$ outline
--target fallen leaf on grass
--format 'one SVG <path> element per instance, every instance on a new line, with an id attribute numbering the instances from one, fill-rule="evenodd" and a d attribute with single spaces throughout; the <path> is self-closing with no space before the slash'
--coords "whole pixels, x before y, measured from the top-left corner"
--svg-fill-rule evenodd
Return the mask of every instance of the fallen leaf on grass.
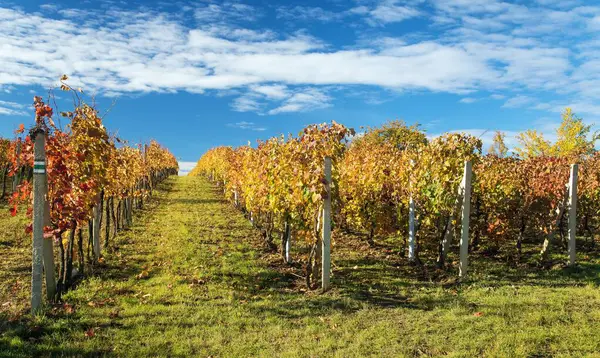
<path id="1" fill-rule="evenodd" d="M 91 338 L 95 336 L 95 330 L 93 328 L 89 328 L 85 333 L 85 335 L 87 338 Z"/>
<path id="2" fill-rule="evenodd" d="M 190 282 L 189 287 L 192 287 L 196 285 L 203 285 L 207 282 L 205 280 L 201 279 L 194 278 L 191 280 L 191 284 Z"/>
<path id="3" fill-rule="evenodd" d="M 135 277 L 138 279 L 144 279 L 148 277 L 149 277 L 149 272 L 145 270 L 143 271 Z"/>
<path id="4" fill-rule="evenodd" d="M 479 317 L 483 316 L 483 312 L 475 312 L 473 315 L 473 316 L 478 317 Z"/>
<path id="5" fill-rule="evenodd" d="M 73 305 L 66 303 L 63 306 L 63 308 L 67 314 L 72 314 L 76 311 L 75 310 L 73 306 Z"/>

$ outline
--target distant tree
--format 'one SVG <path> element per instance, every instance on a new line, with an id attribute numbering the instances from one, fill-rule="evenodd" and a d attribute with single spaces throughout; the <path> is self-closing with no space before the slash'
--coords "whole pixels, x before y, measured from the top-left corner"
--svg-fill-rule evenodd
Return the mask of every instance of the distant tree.
<path id="1" fill-rule="evenodd" d="M 588 125 L 584 124 L 582 119 L 575 116 L 570 108 L 566 108 L 562 115 L 562 122 L 560 126 L 557 130 L 557 140 L 553 147 L 553 154 L 557 156 L 579 156 L 588 154 L 592 154 L 595 150 L 595 142 L 600 138 L 597 132 L 591 133 L 592 125 Z"/>
<path id="2" fill-rule="evenodd" d="M 519 157 L 526 158 L 540 156 L 551 155 L 552 149 L 552 145 L 548 140 L 544 139 L 543 134 L 535 130 L 528 130 L 517 135 L 517 140 L 520 144 L 520 147 L 516 147 L 515 151 Z"/>
<path id="3" fill-rule="evenodd" d="M 378 128 L 368 128 L 365 134 L 355 141 L 366 141 L 380 144 L 383 143 L 390 143 L 401 150 L 420 145 L 427 144 L 427 138 L 424 132 L 420 128 L 420 124 L 414 124 L 409 126 L 403 121 L 395 120 L 386 123 Z"/>
<path id="4" fill-rule="evenodd" d="M 488 151 L 489 153 L 490 154 L 495 155 L 501 158 L 506 157 L 508 153 L 508 148 L 505 143 L 505 137 L 506 135 L 500 131 L 496 131 L 493 138 L 493 142 Z"/>
<path id="5" fill-rule="evenodd" d="M 556 132 L 557 139 L 555 144 L 544 138 L 543 134 L 535 130 L 528 130 L 518 135 L 517 140 L 521 145 L 514 150 L 520 157 L 525 158 L 548 155 L 561 157 L 586 155 L 595 152 L 595 143 L 600 139 L 600 135 L 596 132 L 592 132 L 592 125 L 586 125 L 583 120 L 575 115 L 570 108 L 566 108 L 562 115 L 562 121 Z"/>

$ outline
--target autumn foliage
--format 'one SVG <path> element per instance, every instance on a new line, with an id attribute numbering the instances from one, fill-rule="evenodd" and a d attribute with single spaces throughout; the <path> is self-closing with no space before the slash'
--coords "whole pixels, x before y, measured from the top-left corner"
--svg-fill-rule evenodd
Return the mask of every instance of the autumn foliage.
<path id="1" fill-rule="evenodd" d="M 33 140 L 35 135 L 46 135 L 46 168 L 48 179 L 48 200 L 50 207 L 50 225 L 44 229 L 47 237 L 61 238 L 62 234 L 77 227 L 81 227 L 92 218 L 92 209 L 98 204 L 100 193 L 121 198 L 133 196 L 145 196 L 148 192 L 139 185 L 143 181 L 152 183 L 152 178 L 163 171 L 176 172 L 178 165 L 174 156 L 155 142 L 151 142 L 145 151 L 140 147 L 116 146 L 122 140 L 110 135 L 96 109 L 82 102 L 71 112 L 63 112 L 62 116 L 70 120 L 65 129 L 58 128 L 53 121 L 53 109 L 44 103 L 40 97 L 35 97 L 34 104 L 36 111 L 35 125 L 29 134 L 22 133 L 13 143 L 21 142 L 21 149 L 18 155 L 14 144 L 8 149 L 12 176 L 24 168 L 32 168 L 34 159 Z M 31 215 L 32 203 L 30 199 L 32 190 L 31 181 L 25 178 L 10 199 L 11 205 L 11 213 L 15 215 L 21 203 L 27 204 L 27 214 Z"/>
<path id="2" fill-rule="evenodd" d="M 526 144 L 510 157 L 502 133 L 496 133 L 490 154 L 483 154 L 481 139 L 465 133 L 446 133 L 429 140 L 419 126 L 408 126 L 402 122 L 391 122 L 379 128 L 371 128 L 347 141 L 354 132 L 334 122 L 330 125 L 308 126 L 299 137 L 277 137 L 259 142 L 256 148 L 249 145 L 237 148 L 220 147 L 207 151 L 190 175 L 205 175 L 222 185 L 227 198 L 248 213 L 250 218 L 263 229 L 269 243 L 274 234 L 283 232 L 286 225 L 291 224 L 297 235 L 316 245 L 319 240 L 319 217 L 323 196 L 323 157 L 330 156 L 334 159 L 333 186 L 334 225 L 338 230 L 362 233 L 373 246 L 375 237 L 407 237 L 408 202 L 412 199 L 416 206 L 417 238 L 420 251 L 437 255 L 446 236 L 456 236 L 460 219 L 460 187 L 465 160 L 473 164 L 471 208 L 471 245 L 475 250 L 482 246 L 497 248 L 514 247 L 514 255 L 518 261 L 524 241 L 537 246 L 558 234 L 564 239 L 565 219 L 570 164 L 580 163 L 578 221 L 580 229 L 592 234 L 600 212 L 600 159 L 589 139 L 590 129 L 568 109 L 563 115 L 563 124 L 558 128 L 557 143 L 551 143 L 539 136 L 522 135 L 518 138 Z"/>

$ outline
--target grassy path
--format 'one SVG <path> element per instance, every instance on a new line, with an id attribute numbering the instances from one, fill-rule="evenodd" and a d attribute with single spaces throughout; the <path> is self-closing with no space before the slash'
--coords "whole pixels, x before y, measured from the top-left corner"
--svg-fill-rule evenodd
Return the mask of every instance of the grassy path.
<path id="1" fill-rule="evenodd" d="M 215 357 L 437 356 L 445 354 L 456 356 L 600 356 L 600 296 L 598 285 L 600 274 L 595 266 L 575 277 L 551 278 L 556 285 L 535 276 L 516 285 L 491 280 L 459 288 L 447 288 L 414 280 L 405 270 L 368 257 L 360 248 L 338 247 L 333 291 L 324 295 L 301 292 L 295 284 L 293 275 L 270 264 L 274 258 L 263 252 L 257 233 L 241 214 L 222 201 L 220 196 L 204 179 L 183 177 L 169 179 L 147 210 L 138 217 L 133 228 L 120 234 L 115 252 L 106 255 L 107 266 L 100 276 L 86 280 L 64 298 L 71 305 L 24 325 L 14 325 L 0 335 L 0 356 L 80 355 Z"/>

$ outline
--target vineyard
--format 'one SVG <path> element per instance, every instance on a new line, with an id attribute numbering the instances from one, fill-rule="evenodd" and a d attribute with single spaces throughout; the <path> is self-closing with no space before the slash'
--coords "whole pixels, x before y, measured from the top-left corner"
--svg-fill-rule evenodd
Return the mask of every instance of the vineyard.
<path id="1" fill-rule="evenodd" d="M 178 165 L 174 155 L 154 141 L 146 145 L 129 146 L 116 136 L 112 136 L 103 125 L 97 109 L 85 103 L 73 88 L 67 85 L 65 75 L 61 80 L 61 90 L 72 93 L 76 106 L 72 112 L 61 112 L 60 116 L 69 120 L 65 130 L 55 124 L 53 109 L 38 96 L 34 97 L 35 123 L 27 133 L 23 124 L 16 132 L 16 140 L 3 139 L 0 155 L 0 165 L 3 169 L 2 185 L 4 197 L 7 185 L 12 187 L 10 199 L 10 215 L 15 216 L 23 209 L 30 220 L 24 231 L 33 235 L 32 311 L 37 312 L 41 309 L 42 271 L 44 271 L 47 302 L 59 302 L 62 296 L 73 284 L 76 278 L 103 261 L 102 251 L 111 249 L 111 242 L 119 230 L 131 226 L 134 209 L 141 209 L 146 198 L 152 194 L 153 188 L 169 176 L 177 173 Z M 54 243 L 59 247 L 55 254 Z M 59 265 L 55 271 L 55 259 Z"/>
<path id="2" fill-rule="evenodd" d="M 336 123 L 310 126 L 296 137 L 279 137 L 260 142 L 256 148 L 248 146 L 215 148 L 205 154 L 190 175 L 204 175 L 222 188 L 227 199 L 246 214 L 255 226 L 260 229 L 267 245 L 276 250 L 275 237 L 281 237 L 280 251 L 286 262 L 290 262 L 290 242 L 295 238 L 299 261 L 304 264 L 307 286 L 313 289 L 318 278 L 323 240 L 322 226 L 324 199 L 330 196 L 333 210 L 330 220 L 334 228 L 334 245 L 350 234 L 358 234 L 373 247 L 377 245 L 375 238 L 394 243 L 401 256 L 407 256 L 409 262 L 419 265 L 429 274 L 428 266 L 439 274 L 457 265 L 448 265 L 447 255 L 455 247 L 460 246 L 460 277 L 466 279 L 468 252 L 478 251 L 506 258 L 511 266 L 528 262 L 542 268 L 552 266 L 560 256 L 551 258 L 552 251 L 569 253 L 568 265 L 575 265 L 577 235 L 583 239 L 583 249 L 594 249 L 600 210 L 600 155 L 585 138 L 589 130 L 568 108 L 563 115 L 563 124 L 558 131 L 558 140 L 554 148 L 546 141 L 540 150 L 534 147 L 535 131 L 521 134 L 523 149 L 517 149 L 518 154 L 509 156 L 501 133 L 497 133 L 494 146 L 484 155 L 481 140 L 469 134 L 449 133 L 430 139 L 416 126 L 408 126 L 402 122 L 391 122 L 379 128 L 369 128 L 358 137 L 353 130 Z M 332 182 L 325 179 L 323 158 L 332 158 Z M 523 245 L 536 249 L 540 254 L 523 257 Z"/>
<path id="3" fill-rule="evenodd" d="M 357 132 L 336 122 L 305 127 L 298 135 L 279 136 L 247 146 L 214 148 L 205 153 L 187 177 L 175 177 L 179 165 L 172 154 L 155 142 L 133 146 L 107 131 L 97 108 L 86 104 L 63 79 L 63 90 L 74 94 L 75 110 L 57 114 L 69 121 L 62 129 L 47 101 L 35 97 L 35 124 L 20 127 L 13 139 L 0 141 L 0 164 L 2 189 L 0 246 L 4 259 L 0 266 L 3 284 L 0 293 L 0 356 L 288 356 L 292 357 L 325 356 L 594 356 L 599 350 L 600 259 L 596 232 L 600 223 L 600 154 L 594 149 L 595 135 L 568 109 L 553 143 L 531 130 L 522 134 L 511 155 L 500 132 L 488 150 L 479 138 L 459 132 L 430 137 L 418 126 L 396 121 Z"/>

